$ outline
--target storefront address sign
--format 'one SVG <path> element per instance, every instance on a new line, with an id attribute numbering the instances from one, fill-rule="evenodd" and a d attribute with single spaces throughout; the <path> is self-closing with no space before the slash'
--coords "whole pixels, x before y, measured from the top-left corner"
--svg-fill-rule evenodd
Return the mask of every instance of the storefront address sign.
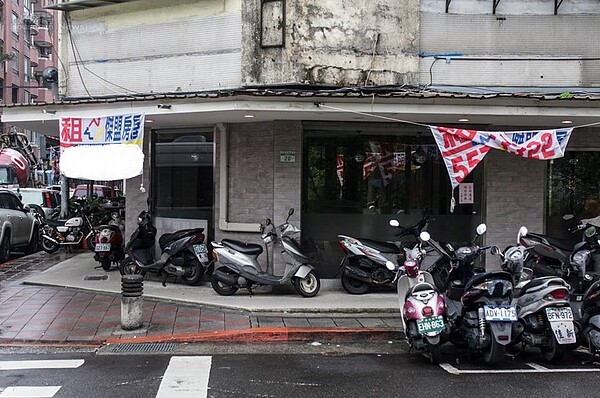
<path id="1" fill-rule="evenodd" d="M 280 151 L 280 162 L 287 162 L 285 163 L 295 162 L 296 158 L 296 151 L 291 150 L 289 151 Z"/>

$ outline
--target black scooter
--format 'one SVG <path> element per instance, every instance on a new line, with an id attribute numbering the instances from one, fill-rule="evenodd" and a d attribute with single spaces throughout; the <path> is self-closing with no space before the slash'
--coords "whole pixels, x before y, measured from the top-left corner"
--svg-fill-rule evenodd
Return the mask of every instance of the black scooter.
<path id="1" fill-rule="evenodd" d="M 142 211 L 138 217 L 138 227 L 131 236 L 125 249 L 126 257 L 121 262 L 119 267 L 121 275 L 154 273 L 163 276 L 162 283 L 165 287 L 167 277 L 171 276 L 180 277 L 186 285 L 198 285 L 209 264 L 207 248 L 204 239 L 203 228 L 187 229 L 161 235 L 158 241 L 161 252 L 160 259 L 156 260 L 154 255 L 156 230 L 152 222 L 150 214 L 146 211 Z"/>

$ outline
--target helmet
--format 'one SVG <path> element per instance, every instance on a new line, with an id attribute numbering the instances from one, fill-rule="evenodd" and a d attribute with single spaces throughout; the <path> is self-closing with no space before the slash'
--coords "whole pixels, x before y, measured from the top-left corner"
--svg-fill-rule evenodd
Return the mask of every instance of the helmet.
<path id="1" fill-rule="evenodd" d="M 416 278 L 418 276 L 419 270 L 419 265 L 417 261 L 411 259 L 405 261 L 404 264 L 405 271 L 408 276 L 412 278 Z"/>

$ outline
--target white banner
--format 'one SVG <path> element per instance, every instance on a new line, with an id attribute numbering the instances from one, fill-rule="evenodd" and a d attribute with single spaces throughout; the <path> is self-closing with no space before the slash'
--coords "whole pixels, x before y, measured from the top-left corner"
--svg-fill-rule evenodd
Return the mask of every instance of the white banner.
<path id="1" fill-rule="evenodd" d="M 70 178 L 111 181 L 130 178 L 142 174 L 143 170 L 144 156 L 142 148 L 144 124 L 144 114 L 127 114 L 93 118 L 62 117 L 60 121 L 60 146 L 61 150 L 60 163 L 60 172 Z"/>
<path id="2" fill-rule="evenodd" d="M 559 158 L 563 156 L 573 128 L 548 130 L 516 132 L 490 132 L 434 126 L 430 126 L 431 130 L 445 163 L 453 188 L 459 185 L 492 148 L 502 150 L 526 158 L 545 160 Z"/>

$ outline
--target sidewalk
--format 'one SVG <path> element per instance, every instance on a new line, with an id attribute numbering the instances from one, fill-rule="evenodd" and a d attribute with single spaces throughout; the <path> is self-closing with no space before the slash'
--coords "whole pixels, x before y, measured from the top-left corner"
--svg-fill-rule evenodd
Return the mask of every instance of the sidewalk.
<path id="1" fill-rule="evenodd" d="M 118 271 L 107 272 L 97 268 L 89 251 L 70 256 L 65 253 L 49 254 L 42 252 L 0 265 L 0 344 L 88 344 L 150 342 L 197 342 L 206 341 L 233 342 L 298 341 L 340 341 L 368 339 L 397 339 L 401 337 L 401 321 L 398 315 L 396 294 L 389 292 L 353 296 L 343 292 L 336 280 L 323 280 L 320 293 L 315 298 L 303 298 L 294 292 L 293 288 L 280 288 L 271 293 L 257 292 L 252 296 L 242 290 L 232 297 L 217 296 L 207 281 L 195 287 L 168 282 L 164 288 L 159 280 L 144 280 L 144 327 L 135 331 L 123 331 L 120 326 L 121 315 L 120 276 Z M 21 269 L 10 277 L 10 269 Z"/>

